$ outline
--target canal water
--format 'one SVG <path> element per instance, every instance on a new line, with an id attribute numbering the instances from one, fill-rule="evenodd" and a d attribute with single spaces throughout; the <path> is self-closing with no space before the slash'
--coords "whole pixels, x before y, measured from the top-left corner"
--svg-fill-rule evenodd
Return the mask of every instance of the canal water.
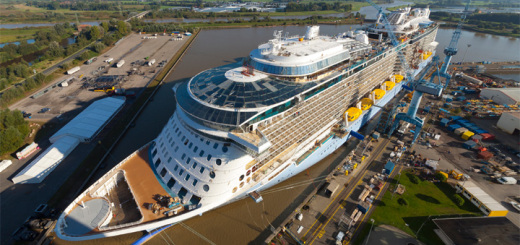
<path id="1" fill-rule="evenodd" d="M 296 208 L 300 201 L 316 185 L 312 181 L 325 175 L 332 170 L 331 163 L 342 153 L 336 152 L 308 170 L 275 186 L 262 194 L 264 201 L 258 204 L 249 198 L 244 199 L 209 212 L 174 226 L 161 233 L 146 244 L 206 244 L 210 241 L 216 244 L 261 244 L 270 233 L 270 226 L 279 226 L 284 219 Z M 287 27 L 248 28 L 239 29 L 207 30 L 201 32 L 191 47 L 176 68 L 166 79 L 166 83 L 162 86 L 136 122 L 136 127 L 126 134 L 123 142 L 117 146 L 112 155 L 114 162 L 122 160 L 129 154 L 154 138 L 160 131 L 174 111 L 175 105 L 175 98 L 171 89 L 177 84 L 189 78 L 206 69 L 239 61 L 253 49 L 270 39 L 275 30 L 282 30 L 290 35 L 304 34 L 306 27 L 300 26 L 289 26 Z M 508 38 L 479 34 L 463 31 L 460 44 L 470 41 L 473 45 L 468 51 L 465 61 L 478 61 L 487 60 L 492 61 L 491 57 L 495 57 L 500 60 L 520 60 L 518 51 L 515 56 L 510 50 L 520 47 L 518 39 L 512 40 Z M 66 244 L 131 244 L 143 234 L 139 232 L 122 236 L 92 241 L 70 243 Z M 354 29 L 358 26 L 340 25 L 325 25 L 321 27 L 321 34 L 332 35 Z M 438 53 L 442 53 L 442 49 L 448 45 L 453 30 L 441 29 L 438 35 L 439 49 Z M 501 48 L 486 47 L 487 43 L 498 43 Z M 64 244 L 60 240 L 58 244 Z M 464 54 L 460 51 L 459 56 Z"/>

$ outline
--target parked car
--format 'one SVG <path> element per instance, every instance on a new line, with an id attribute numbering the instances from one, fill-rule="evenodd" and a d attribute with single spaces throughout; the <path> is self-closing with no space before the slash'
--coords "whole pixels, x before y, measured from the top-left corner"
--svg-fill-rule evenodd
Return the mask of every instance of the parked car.
<path id="1" fill-rule="evenodd" d="M 51 108 L 45 107 L 46 108 L 42 108 L 39 112 L 40 113 L 45 113 L 51 110 Z"/>

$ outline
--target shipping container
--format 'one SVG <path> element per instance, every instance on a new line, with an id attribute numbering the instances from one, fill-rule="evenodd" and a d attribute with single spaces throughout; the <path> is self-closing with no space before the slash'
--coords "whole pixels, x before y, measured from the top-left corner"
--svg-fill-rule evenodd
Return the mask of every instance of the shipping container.
<path id="1" fill-rule="evenodd" d="M 479 153 L 478 153 L 477 157 L 480 159 L 487 160 L 491 159 L 493 156 L 493 154 L 491 152 L 487 151 L 483 151 Z"/>
<path id="2" fill-rule="evenodd" d="M 472 137 L 471 136 L 475 135 L 474 133 L 470 131 L 467 131 L 463 133 L 461 137 L 463 140 L 468 140 Z"/>
<path id="3" fill-rule="evenodd" d="M 357 206 L 357 207 L 361 213 L 365 214 L 369 211 L 371 204 L 367 202 L 363 201 L 360 201 Z"/>
<path id="4" fill-rule="evenodd" d="M 384 173 L 389 174 L 392 172 L 395 166 L 395 164 L 393 162 L 389 161 L 385 164 L 384 171 Z"/>
<path id="5" fill-rule="evenodd" d="M 475 141 L 469 140 L 463 143 L 463 147 L 469 150 L 473 149 L 477 144 Z"/>
<path id="6" fill-rule="evenodd" d="M 459 128 L 460 128 L 462 127 L 458 124 L 452 124 L 448 126 L 448 130 L 450 131 L 454 131 Z"/>
<path id="7" fill-rule="evenodd" d="M 457 135 L 461 135 L 465 132 L 469 130 L 468 129 L 464 127 L 461 127 L 456 129 L 455 128 L 454 133 Z"/>
<path id="8" fill-rule="evenodd" d="M 445 127 L 447 127 L 450 121 L 450 120 L 446 118 L 442 118 L 440 122 L 441 125 Z"/>

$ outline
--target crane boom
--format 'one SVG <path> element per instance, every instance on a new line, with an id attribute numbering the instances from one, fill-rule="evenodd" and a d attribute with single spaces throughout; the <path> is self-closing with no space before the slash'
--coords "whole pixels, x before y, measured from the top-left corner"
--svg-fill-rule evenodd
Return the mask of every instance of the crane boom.
<path id="1" fill-rule="evenodd" d="M 464 10 L 461 16 L 461 20 L 459 22 L 450 42 L 449 46 L 444 49 L 444 53 L 446 56 L 443 64 L 440 70 L 441 74 L 446 74 L 449 65 L 451 61 L 452 56 L 456 55 L 458 51 L 457 46 L 461 34 L 461 30 L 467 16 L 470 2 L 470 0 L 468 0 Z"/>

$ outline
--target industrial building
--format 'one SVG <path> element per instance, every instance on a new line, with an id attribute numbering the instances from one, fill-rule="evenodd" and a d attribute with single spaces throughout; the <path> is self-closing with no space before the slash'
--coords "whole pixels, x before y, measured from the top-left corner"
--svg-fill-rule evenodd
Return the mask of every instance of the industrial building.
<path id="1" fill-rule="evenodd" d="M 519 105 L 520 103 L 520 88 L 486 88 L 488 89 L 483 89 L 480 94 L 481 99 L 485 99 L 492 100 L 497 104 L 502 105 Z"/>
<path id="2" fill-rule="evenodd" d="M 467 199 L 484 213 L 484 215 L 491 217 L 502 216 L 507 216 L 508 210 L 483 190 L 479 187 L 471 180 L 467 180 L 465 181 L 460 181 L 456 183 L 455 189 L 459 192 Z"/>
<path id="3" fill-rule="evenodd" d="M 501 116 L 497 123 L 497 127 L 506 132 L 510 134 L 519 134 L 520 132 L 520 112 L 503 112 Z"/>
<path id="4" fill-rule="evenodd" d="M 12 179 L 13 183 L 17 184 L 40 183 L 73 151 L 80 142 L 88 142 L 94 138 L 99 132 L 119 111 L 125 102 L 125 99 L 111 98 L 106 98 L 94 102 L 66 125 L 57 132 L 50 138 L 51 146 L 42 153 Z"/>
<path id="5" fill-rule="evenodd" d="M 463 218 L 449 218 L 433 219 L 433 221 L 439 229 L 434 229 L 437 234 L 445 244 L 471 244 L 502 245 L 507 244 L 516 245 L 520 243 L 518 234 L 520 234 L 520 228 L 514 224 L 506 217 L 467 217 Z"/>

